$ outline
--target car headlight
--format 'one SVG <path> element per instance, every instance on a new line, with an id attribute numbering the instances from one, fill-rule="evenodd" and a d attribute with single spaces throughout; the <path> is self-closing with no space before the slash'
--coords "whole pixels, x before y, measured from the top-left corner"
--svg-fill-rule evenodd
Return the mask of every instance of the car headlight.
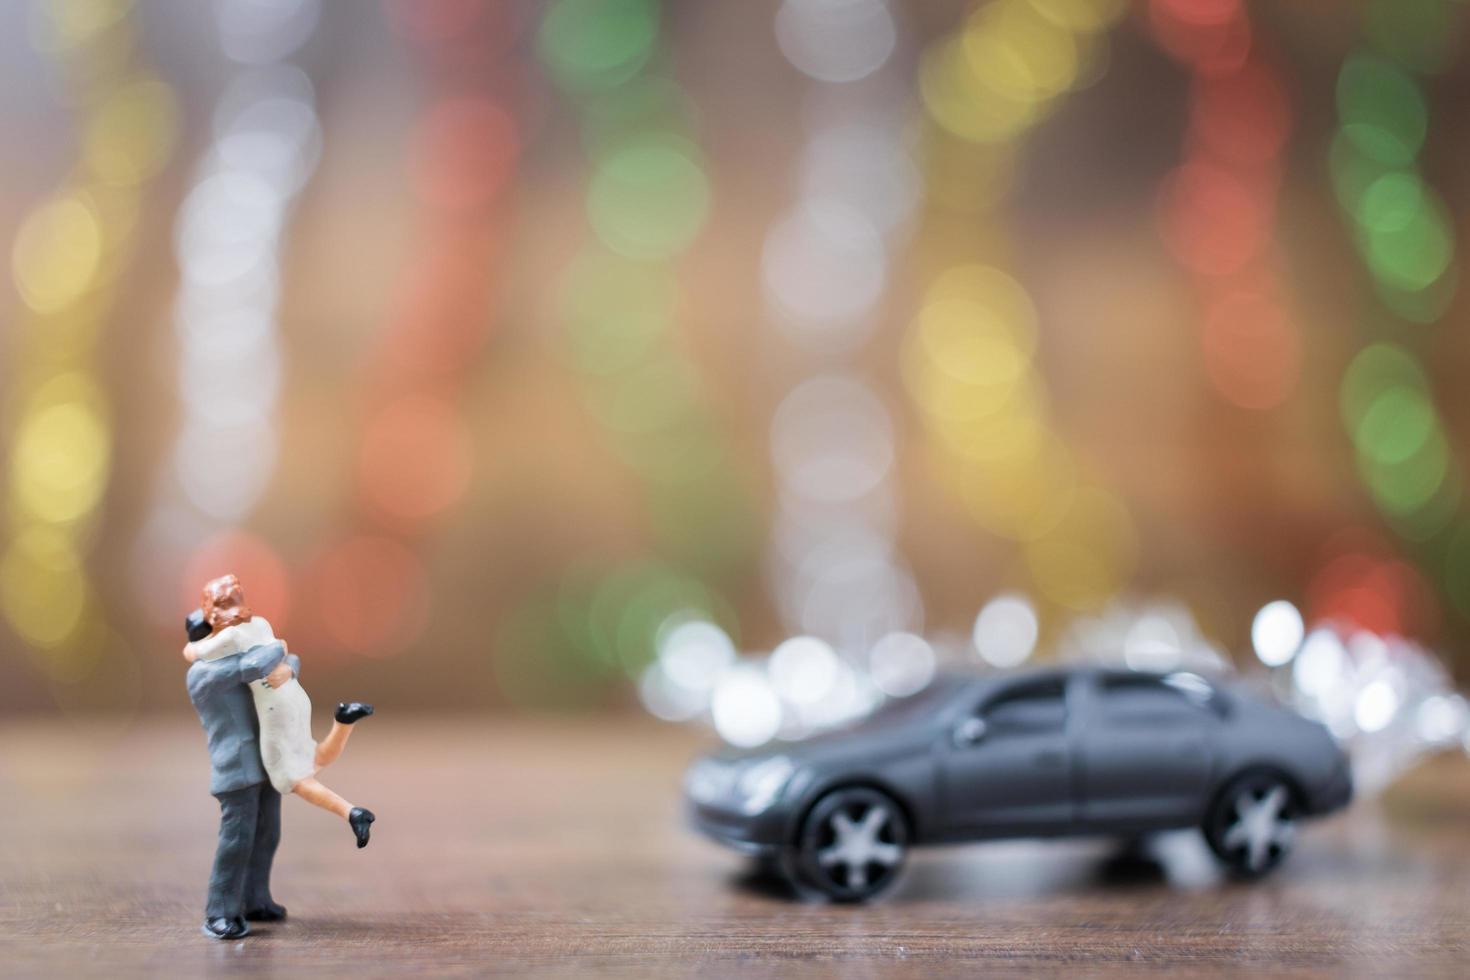
<path id="1" fill-rule="evenodd" d="M 686 793 L 693 802 L 707 805 L 716 803 L 728 795 L 731 783 L 731 771 L 729 766 L 710 759 L 698 761 L 686 774 L 685 785 Z"/>
<path id="2" fill-rule="evenodd" d="M 783 756 L 778 756 L 753 764 L 741 774 L 737 784 L 737 789 L 740 800 L 740 808 L 743 813 L 753 816 L 763 812 L 772 805 L 793 774 L 794 767 L 790 759 Z"/>

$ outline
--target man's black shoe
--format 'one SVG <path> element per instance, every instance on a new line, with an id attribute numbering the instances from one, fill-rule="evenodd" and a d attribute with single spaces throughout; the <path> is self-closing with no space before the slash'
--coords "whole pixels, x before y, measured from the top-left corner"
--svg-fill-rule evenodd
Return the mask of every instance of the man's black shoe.
<path id="1" fill-rule="evenodd" d="M 222 940 L 232 940 L 242 938 L 250 933 L 249 927 L 242 918 L 217 917 L 205 920 L 201 930 L 206 936 Z"/>
<path id="2" fill-rule="evenodd" d="M 288 910 L 283 906 L 274 902 L 270 902 L 262 906 L 245 911 L 244 917 L 247 921 L 266 922 L 274 922 L 286 920 Z"/>

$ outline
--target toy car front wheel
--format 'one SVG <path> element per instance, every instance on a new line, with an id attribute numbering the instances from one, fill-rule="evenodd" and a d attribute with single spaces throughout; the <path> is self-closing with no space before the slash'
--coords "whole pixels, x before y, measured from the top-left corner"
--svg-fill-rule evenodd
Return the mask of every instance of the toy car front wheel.
<path id="1" fill-rule="evenodd" d="M 1209 846 L 1233 874 L 1249 878 L 1262 876 L 1277 866 L 1288 854 L 1294 842 L 1298 809 L 1292 787 L 1280 776 L 1266 772 L 1244 774 L 1233 781 L 1219 794 L 1206 819 L 1204 833 Z"/>
<path id="2" fill-rule="evenodd" d="M 893 883 L 901 869 L 906 855 L 909 834 L 905 816 L 895 801 L 884 792 L 865 787 L 838 789 L 821 798 L 807 815 L 800 828 L 794 862 L 801 883 L 836 901 L 867 901 Z"/>

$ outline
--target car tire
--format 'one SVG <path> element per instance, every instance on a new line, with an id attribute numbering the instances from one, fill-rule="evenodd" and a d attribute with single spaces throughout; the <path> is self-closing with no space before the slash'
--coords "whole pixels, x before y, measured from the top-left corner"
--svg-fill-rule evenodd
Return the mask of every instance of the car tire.
<path id="1" fill-rule="evenodd" d="M 1277 867 L 1288 855 L 1295 840 L 1297 818 L 1300 812 L 1297 795 L 1291 784 L 1280 774 L 1262 770 L 1243 774 L 1232 780 L 1216 797 L 1207 815 L 1203 829 L 1206 841 L 1217 857 L 1234 876 L 1248 879 L 1261 877 Z"/>
<path id="2" fill-rule="evenodd" d="M 890 795 L 870 787 L 851 787 L 832 791 L 819 799 L 801 822 L 793 854 L 794 875 L 798 889 L 812 890 L 829 899 L 841 902 L 862 902 L 877 896 L 897 879 L 906 857 L 910 833 L 904 811 Z"/>

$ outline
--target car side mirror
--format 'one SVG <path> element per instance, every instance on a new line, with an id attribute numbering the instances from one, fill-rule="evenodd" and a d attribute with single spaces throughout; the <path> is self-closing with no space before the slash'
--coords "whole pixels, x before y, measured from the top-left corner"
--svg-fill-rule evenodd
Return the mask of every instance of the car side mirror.
<path id="1" fill-rule="evenodd" d="M 960 748 L 964 748 L 976 745 L 984 739 L 988 729 L 986 722 L 980 717 L 970 717 L 961 722 L 954 730 L 953 735 L 954 744 Z"/>

